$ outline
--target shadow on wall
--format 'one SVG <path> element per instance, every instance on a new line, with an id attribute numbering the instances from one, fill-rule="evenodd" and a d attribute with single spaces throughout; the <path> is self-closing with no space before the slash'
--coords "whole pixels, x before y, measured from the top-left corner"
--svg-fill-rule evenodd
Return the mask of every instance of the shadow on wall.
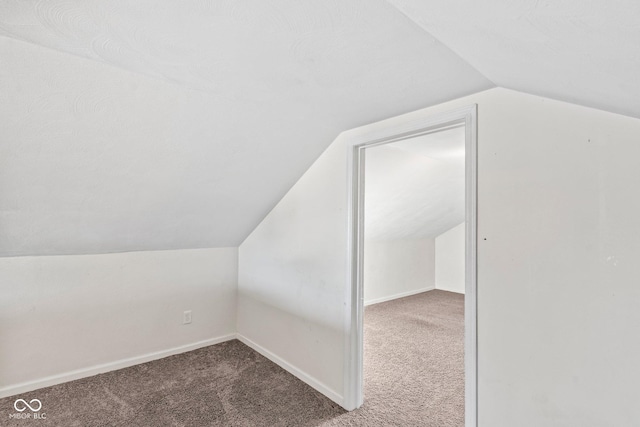
<path id="1" fill-rule="evenodd" d="M 465 280 L 466 254 L 466 225 L 464 222 L 448 230 L 435 238 L 435 287 L 438 289 L 464 294 L 466 286 Z"/>

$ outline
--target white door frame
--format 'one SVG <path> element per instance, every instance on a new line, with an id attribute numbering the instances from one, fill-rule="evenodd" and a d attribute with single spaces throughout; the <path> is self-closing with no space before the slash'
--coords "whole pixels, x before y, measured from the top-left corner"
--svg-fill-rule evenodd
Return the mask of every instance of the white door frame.
<path id="1" fill-rule="evenodd" d="M 357 135 L 347 139 L 349 161 L 348 166 L 349 185 L 348 224 L 349 243 L 348 272 L 348 285 L 346 291 L 346 310 L 345 325 L 347 333 L 345 347 L 344 408 L 352 410 L 362 405 L 363 401 L 363 319 L 364 305 L 363 292 L 364 196 L 364 181 L 365 149 L 371 147 L 431 133 L 464 124 L 465 128 L 465 218 L 466 228 L 465 319 L 465 427 L 477 427 L 477 254 L 476 250 L 477 240 L 477 104 L 444 113 L 421 118 L 410 119 L 397 125 L 392 125 L 365 135 Z"/>

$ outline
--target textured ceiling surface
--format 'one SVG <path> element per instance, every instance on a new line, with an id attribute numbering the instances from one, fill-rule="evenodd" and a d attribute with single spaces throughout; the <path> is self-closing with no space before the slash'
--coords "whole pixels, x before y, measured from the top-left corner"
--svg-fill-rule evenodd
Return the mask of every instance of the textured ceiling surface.
<path id="1" fill-rule="evenodd" d="M 427 31 L 462 57 L 498 86 L 636 117 L 640 117 L 640 81 L 637 77 L 640 73 L 640 2 L 636 0 L 491 0 L 481 1 L 463 0 L 433 1 L 411 0 L 388 0 L 395 6 Z"/>
<path id="2" fill-rule="evenodd" d="M 74 254 L 142 250 L 237 246 L 341 131 L 493 87 L 499 86 L 640 117 L 640 54 L 640 1 L 496 0 L 483 1 L 355 0 L 221 0 L 157 1 L 2 0 L 0 8 L 0 255 Z"/>
<path id="3" fill-rule="evenodd" d="M 326 1 L 159 1 L 3 0 L 0 9 L 0 255 L 78 254 L 122 251 L 237 246 L 341 131 L 492 87 L 491 82 L 395 8 L 382 0 Z"/>
<path id="4" fill-rule="evenodd" d="M 365 157 L 365 240 L 393 240 L 400 239 L 433 238 L 463 222 L 465 217 L 465 150 L 464 127 L 366 149 Z"/>

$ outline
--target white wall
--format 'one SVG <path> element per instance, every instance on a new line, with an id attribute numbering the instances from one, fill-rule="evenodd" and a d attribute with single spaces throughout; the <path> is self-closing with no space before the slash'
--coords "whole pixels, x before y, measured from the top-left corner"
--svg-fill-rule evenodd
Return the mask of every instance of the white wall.
<path id="1" fill-rule="evenodd" d="M 238 309 L 237 329 L 240 339 L 265 353 L 269 352 L 274 360 L 340 404 L 343 395 L 344 301 L 346 270 L 346 254 L 345 237 L 347 233 L 346 210 L 346 162 L 344 145 L 333 143 L 318 159 L 239 248 Z"/>
<path id="2" fill-rule="evenodd" d="M 237 248 L 208 249 L 122 253 L 118 254 L 0 258 L 0 397 L 138 363 L 232 338 L 235 331 L 235 309 L 237 274 Z M 192 310 L 192 324 L 182 325 L 184 310 Z"/>
<path id="3" fill-rule="evenodd" d="M 465 293 L 465 223 L 463 222 L 435 238 L 435 287 L 442 290 L 460 293 Z"/>
<path id="4" fill-rule="evenodd" d="M 640 176 L 640 120 L 501 89 L 492 90 L 347 132 L 349 136 L 362 135 L 390 124 L 475 103 L 479 105 L 478 152 L 478 375 L 479 423 L 480 427 L 537 426 L 632 426 L 640 424 L 640 406 L 636 405 L 637 385 L 640 381 L 640 340 L 635 339 L 640 318 L 640 289 L 636 265 L 640 255 L 640 198 L 635 197 Z M 328 387 L 337 401 L 342 398 L 344 334 L 343 319 L 347 278 L 347 164 L 344 132 L 326 151 L 240 247 L 238 328 L 283 360 L 299 369 L 297 375 L 311 377 Z"/>
<path id="5" fill-rule="evenodd" d="M 408 239 L 386 240 L 379 241 L 365 239 L 364 260 L 364 305 L 374 304 L 434 289 L 435 285 L 435 239 L 424 238 L 413 240 Z"/>
<path id="6" fill-rule="evenodd" d="M 481 426 L 635 426 L 640 425 L 640 409 L 635 398 L 640 377 L 640 340 L 636 339 L 640 322 L 640 288 L 638 284 L 637 261 L 640 257 L 640 198 L 636 197 L 640 180 L 640 120 L 541 98 L 501 90 L 505 101 L 480 110 L 479 151 L 478 299 L 479 413 Z"/>

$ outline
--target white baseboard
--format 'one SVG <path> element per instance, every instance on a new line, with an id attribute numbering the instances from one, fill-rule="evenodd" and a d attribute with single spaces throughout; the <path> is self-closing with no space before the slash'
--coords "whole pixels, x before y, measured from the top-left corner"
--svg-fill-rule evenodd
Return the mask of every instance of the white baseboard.
<path id="1" fill-rule="evenodd" d="M 86 368 L 76 370 L 39 379 L 12 385 L 0 388 L 0 398 L 6 397 L 35 390 L 46 387 L 79 379 L 136 365 L 193 350 L 231 340 L 236 338 L 236 334 L 233 333 L 222 336 L 193 343 L 143 355 L 115 361 Z"/>
<path id="2" fill-rule="evenodd" d="M 339 405 L 343 405 L 343 396 L 333 390 L 324 384 L 253 341 L 239 334 L 234 333 L 164 350 L 80 369 L 0 388 L 0 398 L 8 397 L 35 390 L 120 369 L 136 365 L 209 346 L 234 339 L 237 339 L 301 380 Z"/>
<path id="3" fill-rule="evenodd" d="M 434 287 L 426 287 L 428 288 L 423 288 L 406 292 L 395 294 L 388 296 L 364 301 L 364 305 L 366 306 L 384 302 L 396 299 L 410 296 L 429 291 L 437 289 Z"/>
<path id="4" fill-rule="evenodd" d="M 341 406 L 343 406 L 344 400 L 343 396 L 330 388 L 315 378 L 306 373 L 263 347 L 244 336 L 240 334 L 237 334 L 237 339 L 290 373 L 316 390 Z"/>
<path id="5" fill-rule="evenodd" d="M 435 289 L 449 292 L 461 294 L 465 294 L 465 293 L 464 289 L 463 291 L 455 290 L 446 286 L 440 286 L 436 285 Z"/>

